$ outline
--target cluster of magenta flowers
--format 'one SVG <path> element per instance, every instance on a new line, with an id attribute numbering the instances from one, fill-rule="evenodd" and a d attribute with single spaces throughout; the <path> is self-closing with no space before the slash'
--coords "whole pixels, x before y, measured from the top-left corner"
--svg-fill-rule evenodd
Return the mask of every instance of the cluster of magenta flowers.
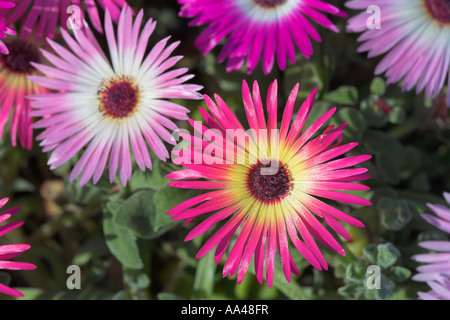
<path id="1" fill-rule="evenodd" d="M 215 228 L 217 222 L 226 221 L 204 244 L 197 254 L 199 259 L 215 247 L 215 260 L 218 264 L 229 250 L 223 269 L 224 276 L 237 274 L 237 282 L 242 282 L 253 259 L 257 281 L 272 286 L 277 252 L 287 281 L 300 272 L 291 255 L 289 243 L 315 268 L 327 271 L 328 265 L 316 241 L 341 255 L 345 255 L 344 249 L 324 225 L 348 241 L 351 236 L 341 223 L 364 227 L 359 220 L 327 203 L 331 200 L 353 205 L 369 206 L 372 202 L 344 191 L 364 191 L 370 189 L 359 182 L 369 179 L 366 168 L 354 167 L 370 159 L 370 155 L 344 156 L 359 143 L 341 144 L 346 123 L 321 129 L 337 109 L 331 109 L 310 125 L 305 125 L 313 107 L 317 89 L 296 109 L 296 101 L 299 85 L 294 86 L 283 109 L 278 107 L 278 86 L 276 80 L 271 84 L 264 104 L 258 83 L 242 83 L 242 99 L 248 126 L 243 125 L 220 96 L 214 95 L 215 103 L 209 96 L 200 94 L 203 87 L 189 81 L 194 77 L 188 69 L 175 67 L 183 56 L 173 55 L 179 43 L 166 37 L 150 48 L 149 39 L 158 24 L 152 19 L 145 20 L 143 10 L 134 12 L 125 0 L 73 1 L 69 0 L 39 1 L 0 0 L 0 139 L 8 127 L 11 145 L 31 149 L 36 139 L 43 151 L 50 154 L 48 164 L 52 170 L 79 156 L 71 171 L 70 181 L 79 180 L 80 188 L 90 181 L 95 185 L 106 172 L 111 183 L 117 178 L 124 187 L 130 180 L 135 166 L 144 171 L 152 169 L 151 153 L 162 162 L 172 158 L 166 144 L 176 145 L 172 133 L 179 131 L 178 122 L 187 121 L 204 137 L 179 133 L 190 145 L 182 151 L 174 151 L 174 163 L 185 168 L 168 175 L 171 187 L 208 190 L 176 206 L 167 213 L 175 220 L 202 221 L 185 237 L 187 241 Z M 204 26 L 194 44 L 204 56 L 217 47 L 221 47 L 217 60 L 230 72 L 244 70 L 250 75 L 261 61 L 261 70 L 267 75 L 275 68 L 285 70 L 289 62 L 294 65 L 300 56 L 308 60 L 313 54 L 313 42 L 323 41 L 314 23 L 335 33 L 340 31 L 327 14 L 342 20 L 348 15 L 341 9 L 323 0 L 179 0 L 181 17 L 190 19 L 189 26 Z M 369 51 L 369 57 L 384 55 L 375 72 L 384 73 L 390 83 L 401 81 L 405 90 L 425 91 L 427 97 L 436 97 L 448 83 L 450 60 L 450 3 L 445 0 L 428 1 L 424 0 L 352 0 L 345 3 L 348 8 L 362 10 L 373 4 L 380 6 L 386 16 L 381 29 L 366 30 L 366 16 L 362 13 L 350 19 L 347 26 L 348 32 L 362 32 L 359 51 Z M 0 246 L 0 269 L 33 269 L 31 264 L 6 261 L 29 249 L 28 245 Z M 181 100 L 204 100 L 208 109 L 199 108 L 206 125 L 196 124 L 188 115 L 190 110 L 179 104 Z M 449 279 L 424 272 L 421 276 L 440 296 L 447 297 Z M 428 222 L 447 228 L 449 218 L 443 214 L 446 223 L 426 215 Z M 0 228 L 0 236 L 20 225 L 14 222 Z M 416 256 L 419 261 L 436 262 L 441 256 Z M 0 215 L 0 224 L 18 210 L 10 209 Z M 18 296 L 18 292 L 0 284 L 0 292 Z M 446 251 L 440 244 L 423 244 L 425 248 Z M 244 141 L 236 141 L 230 132 L 239 132 Z M 206 135 L 212 130 L 216 135 L 214 139 Z M 41 129 L 35 138 L 32 128 Z M 73 5 L 73 17 L 66 9 Z M 101 47 L 100 36 L 108 49 Z M 7 202 L 0 199 L 0 208 Z M 275 171 L 266 173 L 274 165 Z"/>

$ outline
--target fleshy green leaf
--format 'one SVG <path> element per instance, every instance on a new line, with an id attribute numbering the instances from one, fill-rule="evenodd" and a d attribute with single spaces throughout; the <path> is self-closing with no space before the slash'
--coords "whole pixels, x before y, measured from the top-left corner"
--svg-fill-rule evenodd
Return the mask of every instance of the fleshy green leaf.
<path id="1" fill-rule="evenodd" d="M 202 299 L 210 297 L 213 294 L 214 290 L 216 264 L 214 260 L 214 252 L 212 251 L 205 256 L 198 260 L 195 278 L 193 290 L 193 299 Z"/>
<path id="2" fill-rule="evenodd" d="M 370 89 L 371 93 L 380 95 L 381 96 L 385 94 L 386 88 L 386 83 L 384 79 L 380 77 L 375 77 L 372 81 L 370 87 Z"/>
<path id="3" fill-rule="evenodd" d="M 397 261 L 400 256 L 400 252 L 399 251 L 393 244 L 389 243 L 385 244 L 379 244 L 377 248 L 378 248 L 377 264 L 381 267 L 381 268 L 386 269 L 394 265 Z"/>
<path id="4" fill-rule="evenodd" d="M 391 273 L 390 277 L 396 282 L 402 282 L 408 279 L 411 275 L 411 271 L 408 269 L 404 267 L 398 266 L 394 266 L 389 270 Z"/>
<path id="5" fill-rule="evenodd" d="M 143 263 L 140 257 L 138 247 L 136 243 L 136 238 L 131 231 L 115 223 L 114 215 L 117 214 L 118 208 L 120 204 L 111 202 L 106 205 L 106 210 L 104 210 L 103 225 L 103 229 L 106 242 L 107 245 L 112 254 L 124 265 L 132 269 L 139 269 L 143 267 Z"/>
<path id="6" fill-rule="evenodd" d="M 358 91 L 355 87 L 351 86 L 340 86 L 339 88 L 331 92 L 326 93 L 323 98 L 324 100 L 344 105 L 348 105 L 355 106 L 358 101 Z"/>
<path id="7" fill-rule="evenodd" d="M 364 136 L 364 143 L 369 149 L 371 154 L 375 154 L 375 162 L 380 172 L 386 180 L 396 185 L 400 180 L 400 174 L 403 161 L 403 149 L 401 143 L 396 139 L 387 134 L 380 131 L 371 130 L 367 130 Z"/>
<path id="8" fill-rule="evenodd" d="M 379 200 L 377 205 L 380 215 L 380 220 L 382 225 L 388 230 L 397 231 L 402 229 L 409 223 L 412 218 L 412 214 L 408 204 L 407 200 L 404 199 L 400 200 L 396 200 L 384 197 Z"/>

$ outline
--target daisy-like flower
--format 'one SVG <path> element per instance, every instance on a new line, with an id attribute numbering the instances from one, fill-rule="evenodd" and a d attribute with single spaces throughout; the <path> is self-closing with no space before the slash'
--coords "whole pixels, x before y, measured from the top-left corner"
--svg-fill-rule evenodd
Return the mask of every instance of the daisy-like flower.
<path id="1" fill-rule="evenodd" d="M 296 46 L 304 57 L 308 58 L 314 53 L 310 38 L 320 42 L 322 38 L 308 19 L 334 32 L 339 32 L 337 27 L 323 13 L 328 13 L 345 18 L 347 14 L 340 9 L 324 1 L 316 0 L 178 0 L 182 7 L 179 16 L 194 19 L 190 22 L 191 26 L 209 25 L 201 33 L 195 43 L 199 50 L 205 55 L 226 38 L 225 43 L 218 57 L 218 62 L 221 63 L 228 59 L 226 68 L 228 72 L 239 70 L 246 60 L 246 67 L 248 74 L 252 73 L 262 56 L 262 67 L 265 74 L 269 73 L 273 68 L 275 57 L 281 70 L 286 68 L 288 58 L 293 65 L 296 61 Z"/>
<path id="2" fill-rule="evenodd" d="M 158 158 L 164 161 L 170 157 L 164 142 L 175 144 L 170 132 L 178 128 L 168 117 L 179 120 L 187 120 L 189 110 L 166 99 L 201 99 L 201 95 L 196 91 L 203 89 L 198 85 L 183 83 L 194 76 L 186 75 L 187 67 L 167 71 L 180 60 L 182 56 L 169 57 L 180 42 L 176 42 L 166 47 L 169 37 L 158 42 L 144 59 L 149 38 L 156 26 L 156 22 L 150 19 L 140 33 L 140 28 L 143 17 L 143 10 L 139 12 L 134 23 L 131 9 L 124 8 L 118 23 L 117 42 L 110 14 L 106 11 L 105 28 L 107 41 L 109 48 L 110 62 L 87 26 L 80 30 L 74 30 L 75 39 L 62 29 L 62 35 L 70 49 L 65 48 L 49 39 L 49 43 L 56 55 L 43 50 L 43 54 L 53 66 L 34 64 L 34 66 L 49 77 L 37 76 L 30 77 L 35 83 L 60 92 L 31 96 L 35 110 L 32 115 L 43 118 L 35 123 L 35 128 L 45 128 L 44 132 L 37 137 L 46 152 L 53 150 L 48 162 L 52 169 L 61 165 L 70 159 L 83 148 L 87 146 L 71 173 L 72 181 L 81 174 L 80 185 L 84 185 L 93 177 L 94 184 L 100 179 L 109 157 L 109 176 L 112 183 L 118 170 L 123 186 L 131 178 L 132 168 L 130 145 L 135 161 L 141 170 L 151 169 L 152 165 L 147 144 Z"/>
<path id="3" fill-rule="evenodd" d="M 6 36 L 4 35 L 14 35 L 16 34 L 15 30 L 8 26 L 5 22 L 5 14 L 6 10 L 15 7 L 14 3 L 7 1 L 0 0 L 0 39 L 4 39 Z M 8 54 L 9 52 L 5 44 L 0 40 L 0 53 L 3 54 Z"/>
<path id="4" fill-rule="evenodd" d="M 125 0 L 53 0 L 49 1 L 35 0 L 8 0 L 16 4 L 16 8 L 7 15 L 7 23 L 12 24 L 20 20 L 22 21 L 22 36 L 24 40 L 33 32 L 37 39 L 48 37 L 53 38 L 58 27 L 66 28 L 78 28 L 82 26 L 81 21 L 85 15 L 84 10 L 86 10 L 92 24 L 98 32 L 103 33 L 103 30 L 98 11 L 98 5 L 103 9 L 109 11 L 114 22 L 118 21 L 121 10 L 124 6 L 128 6 Z"/>
<path id="5" fill-rule="evenodd" d="M 385 73 L 388 83 L 395 83 L 401 81 L 403 90 L 410 91 L 415 85 L 417 94 L 425 89 L 426 97 L 436 97 L 443 88 L 446 81 L 450 83 L 450 0 L 399 0 L 395 1 L 375 0 L 351 0 L 346 3 L 346 7 L 365 11 L 348 20 L 347 31 L 352 32 L 363 32 L 357 41 L 364 43 L 358 48 L 359 52 L 368 52 L 368 58 L 385 55 L 375 69 L 375 74 Z M 374 5 L 381 9 L 381 24 L 379 29 L 375 28 L 371 29 L 367 28 L 369 16 L 366 12 L 367 8 Z M 446 105 L 450 106 L 450 89 Z"/>
<path id="6" fill-rule="evenodd" d="M 27 244 L 15 244 L 11 245 L 0 245 L 0 270 L 32 270 L 36 268 L 36 266 L 30 263 L 10 261 L 10 259 L 14 258 L 19 255 L 28 250 L 31 247 Z M 2 224 L 20 210 L 17 206 L 6 211 L 0 212 L 0 237 L 13 230 L 23 225 L 23 222 L 11 222 L 6 224 Z M 0 283 L 0 293 L 18 297 L 23 297 L 24 295 L 20 292 L 5 285 Z M 8 199 L 6 198 L 0 200 L 0 209 L 7 203 Z"/>
<path id="7" fill-rule="evenodd" d="M 434 251 L 434 253 L 419 254 L 412 257 L 415 261 L 427 263 L 417 268 L 418 273 L 413 278 L 413 280 L 420 281 L 425 281 L 432 290 L 428 292 L 418 292 L 419 298 L 426 300 L 433 300 L 437 299 L 446 300 L 450 300 L 450 241 L 423 241 L 418 244 L 423 248 Z M 426 204 L 436 215 L 424 213 L 421 215 L 427 222 L 450 235 L 450 208 L 439 204 Z M 450 206 L 450 193 L 444 193 L 444 197 Z"/>
<path id="8" fill-rule="evenodd" d="M 32 110 L 30 102 L 26 97 L 32 94 L 38 94 L 47 93 L 48 90 L 34 83 L 27 79 L 28 76 L 38 74 L 38 72 L 30 63 L 42 61 L 42 56 L 40 55 L 37 43 L 29 39 L 24 42 L 17 37 L 10 37 L 5 40 L 10 52 L 8 55 L 0 54 L 0 140 L 4 131 L 9 119 L 9 132 L 12 145 L 16 147 L 18 138 L 22 147 L 31 150 L 33 142 L 33 132 L 32 125 L 33 119 L 30 113 Z"/>
<path id="9" fill-rule="evenodd" d="M 299 86 L 294 87 L 284 108 L 280 130 L 277 125 L 277 82 L 271 84 L 267 98 L 267 123 L 257 81 L 253 86 L 253 97 L 245 80 L 242 89 L 244 106 L 250 128 L 247 132 L 220 96 L 215 95 L 216 103 L 205 95 L 205 101 L 211 113 L 199 108 L 208 126 L 190 120 L 196 132 L 192 135 L 181 131 L 180 136 L 191 143 L 189 149 L 174 150 L 174 163 L 182 165 L 185 169 L 171 173 L 166 177 L 179 181 L 170 181 L 170 187 L 213 190 L 190 199 L 172 208 L 168 213 L 175 220 L 185 219 L 189 221 L 203 215 L 208 216 L 188 234 L 185 240 L 190 240 L 210 230 L 219 221 L 228 220 L 199 250 L 197 258 L 202 257 L 217 245 L 215 256 L 216 264 L 221 260 L 234 234 L 239 234 L 226 260 L 223 272 L 224 276 L 237 273 L 237 282 L 242 282 L 253 256 L 256 277 L 262 284 L 264 263 L 268 287 L 272 286 L 275 257 L 278 250 L 286 279 L 290 281 L 292 273 L 299 274 L 289 251 L 289 240 L 302 255 L 317 269 L 327 269 L 327 264 L 314 238 L 341 255 L 345 254 L 342 247 L 322 224 L 321 219 L 346 240 L 351 238 L 337 219 L 356 226 L 364 227 L 360 221 L 326 203 L 319 198 L 335 200 L 354 205 L 372 205 L 367 199 L 334 190 L 368 190 L 367 186 L 349 182 L 368 179 L 367 168 L 347 168 L 370 159 L 370 155 L 359 155 L 344 158 L 340 156 L 354 148 L 358 143 L 340 145 L 345 124 L 336 127 L 330 126 L 315 138 L 313 136 L 337 109 L 332 108 L 301 133 L 313 105 L 316 88 L 301 106 L 291 126 L 293 110 Z"/>

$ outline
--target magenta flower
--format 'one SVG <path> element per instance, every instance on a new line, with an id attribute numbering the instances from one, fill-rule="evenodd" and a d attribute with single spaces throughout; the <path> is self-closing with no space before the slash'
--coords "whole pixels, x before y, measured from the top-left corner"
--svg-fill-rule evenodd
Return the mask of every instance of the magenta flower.
<path id="1" fill-rule="evenodd" d="M 332 108 L 302 132 L 315 98 L 316 88 L 301 106 L 291 125 L 291 121 L 299 85 L 294 86 L 283 112 L 280 131 L 277 127 L 277 81 L 271 84 L 267 98 L 267 122 L 257 81 L 253 86 L 253 97 L 245 80 L 242 89 L 244 106 L 250 128 L 246 131 L 231 110 L 219 96 L 215 95 L 216 104 L 207 95 L 203 96 L 211 114 L 200 107 L 201 113 L 208 127 L 190 120 L 196 132 L 193 136 L 183 131 L 179 135 L 191 143 L 189 149 L 172 151 L 178 156 L 172 161 L 187 168 L 167 175 L 169 179 L 179 180 L 168 183 L 173 187 L 204 190 L 211 190 L 177 205 L 167 213 L 175 220 L 190 220 L 207 215 L 187 236 L 185 242 L 213 229 L 216 222 L 228 220 L 199 250 L 197 258 L 202 257 L 216 246 L 215 257 L 216 264 L 220 261 L 235 234 L 239 234 L 230 251 L 223 270 L 223 276 L 237 274 L 237 281 L 241 284 L 253 257 L 256 276 L 259 282 L 263 283 L 263 270 L 265 265 L 267 285 L 272 286 L 276 251 L 280 253 L 282 267 L 287 281 L 291 280 L 291 272 L 298 275 L 298 271 L 289 251 L 288 238 L 305 259 L 319 270 L 329 268 L 313 237 L 332 250 L 345 255 L 344 249 L 321 223 L 325 222 L 337 233 L 349 241 L 350 236 L 337 219 L 356 226 L 363 227 L 361 222 L 324 202 L 321 198 L 340 201 L 355 205 L 371 205 L 370 201 L 360 197 L 334 190 L 369 190 L 365 185 L 349 182 L 369 179 L 365 168 L 348 168 L 370 159 L 371 155 L 358 155 L 344 158 L 340 156 L 354 148 L 358 143 L 340 144 L 345 123 L 337 127 L 330 126 L 315 138 L 312 137 L 333 114 L 337 108 Z"/>
<path id="2" fill-rule="evenodd" d="M 30 113 L 32 110 L 29 99 L 25 98 L 29 95 L 48 93 L 47 89 L 31 82 L 26 77 L 39 73 L 30 63 L 43 61 L 38 49 L 38 44 L 29 40 L 23 41 L 16 37 L 10 37 L 5 40 L 10 52 L 7 56 L 0 53 L 0 139 L 2 138 L 6 124 L 9 122 L 9 132 L 12 145 L 16 147 L 18 139 L 23 148 L 30 150 L 33 144 L 33 130 L 32 125 L 33 119 Z"/>
<path id="3" fill-rule="evenodd" d="M 7 10 L 14 7 L 15 6 L 13 2 L 8 1 L 0 0 L 0 39 L 4 39 L 6 36 L 4 35 L 16 35 L 16 34 L 15 30 L 14 30 L 5 23 L 5 16 L 6 10 Z M 9 51 L 6 45 L 0 40 L 0 54 L 7 54 L 10 52 Z"/>
<path id="4" fill-rule="evenodd" d="M 359 52 L 368 52 L 368 58 L 385 55 L 375 69 L 375 74 L 385 73 L 388 83 L 394 83 L 402 81 L 402 89 L 410 91 L 415 85 L 417 94 L 424 89 L 426 97 L 436 97 L 444 87 L 446 81 L 450 83 L 450 0 L 399 0 L 395 1 L 375 0 L 351 0 L 346 3 L 346 7 L 365 11 L 348 20 L 347 31 L 352 32 L 363 32 L 358 41 L 364 43 L 358 48 Z M 377 5 L 381 11 L 381 24 L 379 29 L 375 28 L 370 29 L 366 25 L 370 15 L 366 13 L 367 7 Z M 450 106 L 450 89 L 446 105 Z"/>
<path id="5" fill-rule="evenodd" d="M 183 84 L 194 76 L 185 74 L 189 69 L 183 68 L 167 71 L 180 60 L 182 56 L 169 57 L 180 42 L 176 42 L 166 47 L 169 37 L 158 42 L 144 59 L 144 55 L 148 46 L 148 40 L 157 23 L 150 19 L 140 33 L 140 28 L 143 17 L 143 11 L 139 12 L 134 22 L 131 9 L 124 8 L 118 23 L 117 42 L 110 14 L 106 11 L 105 28 L 111 62 L 102 50 L 88 27 L 74 31 L 75 40 L 63 29 L 62 35 L 70 49 L 65 48 L 51 40 L 48 42 L 56 54 L 42 51 L 44 55 L 53 66 L 32 64 L 49 77 L 33 76 L 29 78 L 36 83 L 59 92 L 32 96 L 34 111 L 31 115 L 44 118 L 35 123 L 35 128 L 46 128 L 38 137 L 45 152 L 53 150 L 48 162 L 52 169 L 60 166 L 86 147 L 71 174 L 71 181 L 81 175 L 80 183 L 81 187 L 93 177 L 94 184 L 100 179 L 109 157 L 109 176 L 112 183 L 118 171 L 123 186 L 131 179 L 132 167 L 130 147 L 137 164 L 142 171 L 152 167 L 148 146 L 158 158 L 164 161 L 170 156 L 163 142 L 174 144 L 171 132 L 178 128 L 169 118 L 186 121 L 189 110 L 166 99 L 200 99 L 201 95 L 197 91 L 203 87 L 192 84 Z"/>
<path id="6" fill-rule="evenodd" d="M 30 263 L 10 261 L 10 259 L 14 258 L 19 255 L 28 250 L 30 246 L 26 244 L 16 244 L 12 245 L 0 245 L 0 270 L 32 270 L 36 268 L 36 266 Z M 0 237 L 13 230 L 23 225 L 23 222 L 12 222 L 2 225 L 6 221 L 21 209 L 17 207 L 15 207 L 0 213 Z M 18 297 L 23 297 L 24 295 L 20 292 L 14 289 L 8 287 L 0 283 L 0 293 Z M 0 209 L 7 203 L 8 199 L 6 198 L 0 200 Z"/>
<path id="7" fill-rule="evenodd" d="M 20 20 L 22 23 L 22 38 L 25 39 L 33 32 L 37 40 L 48 37 L 53 38 L 58 27 L 67 29 L 72 21 L 75 24 L 69 28 L 76 28 L 85 16 L 84 10 L 86 10 L 92 24 L 98 32 L 103 33 L 103 29 L 101 23 L 97 7 L 98 5 L 103 9 L 109 11 L 114 22 L 118 21 L 121 9 L 125 6 L 128 6 L 125 0 L 53 0 L 49 1 L 35 0 L 8 0 L 15 3 L 16 7 L 7 17 L 7 21 L 10 25 Z"/>
<path id="8" fill-rule="evenodd" d="M 419 254 L 412 257 L 415 261 L 427 263 L 417 268 L 418 273 L 413 278 L 413 280 L 420 281 L 425 281 L 432 290 L 426 293 L 418 292 L 419 298 L 426 300 L 433 300 L 437 299 L 446 300 L 450 300 L 450 241 L 423 241 L 418 244 L 423 248 L 434 251 L 434 253 Z M 424 213 L 421 215 L 427 222 L 450 235 L 450 209 L 440 204 L 426 204 L 436 215 Z M 450 204 L 450 193 L 444 193 L 445 200 Z"/>
<path id="9" fill-rule="evenodd" d="M 178 0 L 182 7 L 180 13 L 181 17 L 193 18 L 189 25 L 193 26 L 208 25 L 202 32 L 195 43 L 199 50 L 205 55 L 220 43 L 223 39 L 227 38 L 225 43 L 218 57 L 218 62 L 221 63 L 228 59 L 226 68 L 227 72 L 239 70 L 246 60 L 246 67 L 248 74 L 252 73 L 262 56 L 262 67 L 265 74 L 269 73 L 273 68 L 275 57 L 281 70 L 285 70 L 288 58 L 294 65 L 296 61 L 296 45 L 304 57 L 308 58 L 314 53 L 310 38 L 320 42 L 322 38 L 307 18 L 332 31 L 338 32 L 338 29 L 322 12 L 342 17 L 348 16 L 342 10 L 324 1 L 314 0 Z"/>

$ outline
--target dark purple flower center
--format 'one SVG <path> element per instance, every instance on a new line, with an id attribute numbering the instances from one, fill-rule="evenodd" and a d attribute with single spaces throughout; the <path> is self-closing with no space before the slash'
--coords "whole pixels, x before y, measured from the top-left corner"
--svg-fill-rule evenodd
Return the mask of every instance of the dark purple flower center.
<path id="1" fill-rule="evenodd" d="M 285 3 L 286 3 L 287 0 L 253 0 L 256 4 L 257 5 L 264 8 L 271 8 L 276 7 Z"/>
<path id="2" fill-rule="evenodd" d="M 258 163 L 252 166 L 248 174 L 247 180 L 249 189 L 253 196 L 264 202 L 269 202 L 275 200 L 280 200 L 286 197 L 291 189 L 292 185 L 290 175 L 285 166 L 280 163 L 272 163 L 264 164 L 258 161 Z"/>
<path id="3" fill-rule="evenodd" d="M 0 54 L 0 58 L 4 66 L 10 70 L 17 73 L 24 73 L 28 74 L 33 72 L 36 69 L 29 62 L 34 62 L 39 63 L 41 60 L 39 52 L 37 48 L 32 44 L 22 41 L 18 39 L 14 39 L 5 41 L 9 51 L 9 55 L 4 55 Z"/>
<path id="4" fill-rule="evenodd" d="M 446 24 L 450 24 L 450 0 L 425 0 L 425 4 L 431 16 L 436 20 L 442 23 Z"/>
<path id="5" fill-rule="evenodd" d="M 137 85 L 130 79 L 126 77 L 121 77 L 121 78 L 110 81 L 99 90 L 100 106 L 101 112 L 114 118 L 125 118 L 131 114 L 134 111 L 139 99 L 139 91 Z"/>

